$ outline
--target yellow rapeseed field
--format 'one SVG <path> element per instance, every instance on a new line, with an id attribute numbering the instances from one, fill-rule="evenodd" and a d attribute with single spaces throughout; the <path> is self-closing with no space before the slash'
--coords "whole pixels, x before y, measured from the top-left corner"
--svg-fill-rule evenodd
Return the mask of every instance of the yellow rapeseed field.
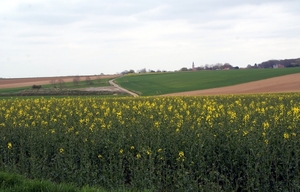
<path id="1" fill-rule="evenodd" d="M 237 190 L 244 189 L 252 191 L 256 189 L 270 191 L 284 188 L 289 190 L 300 185 L 300 128 L 300 93 L 290 93 L 288 94 L 242 95 L 187 97 L 152 97 L 130 98 L 99 98 L 95 97 L 77 98 L 68 98 L 6 99 L 0 100 L 0 164 L 1 168 L 23 174 L 33 178 L 45 178 L 60 182 L 74 182 L 78 185 L 99 185 L 109 188 L 129 186 L 135 189 L 149 189 L 162 190 L 167 188 L 172 190 L 185 189 L 189 191 L 210 189 L 215 190 Z"/>

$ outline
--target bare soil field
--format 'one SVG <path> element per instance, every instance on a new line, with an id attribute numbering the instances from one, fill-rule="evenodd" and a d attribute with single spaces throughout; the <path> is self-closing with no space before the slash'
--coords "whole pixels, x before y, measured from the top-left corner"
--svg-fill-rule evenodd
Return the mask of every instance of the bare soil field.
<path id="1" fill-rule="evenodd" d="M 202 90 L 174 93 L 170 94 L 166 94 L 166 95 L 171 96 L 188 96 L 207 95 L 211 95 L 234 94 L 242 94 L 265 93 L 271 93 L 294 92 L 300 92 L 300 74 L 291 74 L 293 75 L 288 75 L 261 80 L 237 85 L 217 88 Z"/>
<path id="2" fill-rule="evenodd" d="M 74 78 L 74 76 L 64 76 L 62 77 L 46 77 L 28 78 L 8 78 L 0 79 L 0 89 L 3 88 L 12 88 L 28 86 L 37 85 L 51 84 L 50 81 L 53 80 L 57 80 L 61 79 L 65 82 L 72 82 Z M 94 76 L 88 76 L 89 77 L 93 80 L 99 78 L 97 77 L 104 78 L 114 78 L 120 76 L 118 75 L 104 75 L 98 76 L 92 75 Z M 85 80 L 85 79 L 87 76 L 80 76 L 81 80 Z"/>

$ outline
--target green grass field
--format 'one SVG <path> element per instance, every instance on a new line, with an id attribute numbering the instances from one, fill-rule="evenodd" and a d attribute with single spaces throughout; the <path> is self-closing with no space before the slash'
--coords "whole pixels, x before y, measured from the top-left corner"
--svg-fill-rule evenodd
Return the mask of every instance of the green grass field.
<path id="1" fill-rule="evenodd" d="M 63 88 L 74 89 L 90 87 L 96 87 L 109 86 L 109 80 L 111 80 L 111 78 L 104 78 L 100 80 L 100 82 L 97 80 L 91 80 L 92 84 L 87 84 L 85 80 L 80 81 L 77 86 L 73 84 L 75 83 L 71 82 L 67 82 L 63 83 Z M 32 89 L 32 87 L 30 86 L 26 86 L 24 87 L 9 88 L 1 89 L 0 87 L 0 94 L 4 93 L 7 94 L 12 94 L 20 92 L 26 90 Z M 43 87 L 41 88 L 52 88 L 54 87 L 54 85 L 50 84 L 46 84 L 41 86 Z M 55 86 L 58 87 L 60 87 L 59 84 L 56 84 Z"/>
<path id="2" fill-rule="evenodd" d="M 115 80 L 119 85 L 127 89 L 138 93 L 143 96 L 158 95 L 171 93 L 178 92 L 198 90 L 202 90 L 212 88 L 221 87 L 239 84 L 254 81 L 285 75 L 292 74 L 300 72 L 300 68 L 286 68 L 282 69 L 265 69 L 231 70 L 202 71 L 181 72 L 167 73 L 153 73 L 149 74 L 129 75 L 124 76 Z"/>

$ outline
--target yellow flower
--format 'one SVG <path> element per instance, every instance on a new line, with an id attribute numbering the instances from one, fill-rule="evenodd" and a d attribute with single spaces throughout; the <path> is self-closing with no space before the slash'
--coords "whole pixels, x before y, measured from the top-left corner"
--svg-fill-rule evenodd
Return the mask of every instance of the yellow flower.
<path id="1" fill-rule="evenodd" d="M 60 153 L 63 153 L 64 151 L 63 147 L 62 149 L 61 147 L 59 150 Z"/>
<path id="2" fill-rule="evenodd" d="M 85 121 L 85 119 L 80 119 L 79 121 L 82 125 Z"/>
<path id="3" fill-rule="evenodd" d="M 102 157 L 102 155 L 99 154 L 98 157 L 100 160 Z"/>
<path id="4" fill-rule="evenodd" d="M 284 138 L 287 139 L 290 137 L 288 133 L 284 133 Z"/>
<path id="5" fill-rule="evenodd" d="M 263 125 L 264 130 L 268 129 L 269 127 L 269 123 L 268 122 L 264 122 Z"/>
<path id="6" fill-rule="evenodd" d="M 134 146 L 131 146 L 130 149 L 133 150 L 134 148 Z"/>
<path id="7" fill-rule="evenodd" d="M 123 153 L 123 149 L 120 149 L 119 153 L 122 154 Z"/>
<path id="8" fill-rule="evenodd" d="M 160 148 L 159 147 L 158 152 L 161 152 L 163 150 Z"/>
<path id="9" fill-rule="evenodd" d="M 136 156 L 136 158 L 139 158 L 137 159 L 141 158 L 141 156 L 139 152 Z"/>
<path id="10" fill-rule="evenodd" d="M 8 149 L 11 149 L 12 147 L 12 143 L 10 141 L 7 145 Z"/>
<path id="11" fill-rule="evenodd" d="M 293 107 L 292 110 L 294 114 L 297 114 L 299 112 L 299 108 L 297 107 Z"/>
<path id="12" fill-rule="evenodd" d="M 179 156 L 180 158 L 184 157 L 184 152 L 182 151 L 179 152 Z"/>
<path id="13" fill-rule="evenodd" d="M 250 132 L 247 131 L 243 131 L 243 136 L 245 136 Z"/>

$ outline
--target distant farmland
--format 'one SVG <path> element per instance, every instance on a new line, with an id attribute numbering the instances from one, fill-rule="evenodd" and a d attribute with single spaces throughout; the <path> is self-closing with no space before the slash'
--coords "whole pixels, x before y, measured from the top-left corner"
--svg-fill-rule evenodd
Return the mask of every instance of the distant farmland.
<path id="1" fill-rule="evenodd" d="M 205 71 L 178 72 L 170 73 L 155 73 L 147 74 L 127 75 L 117 79 L 115 82 L 125 88 L 136 92 L 141 94 L 142 96 L 159 95 L 171 93 L 200 90 L 235 85 L 255 81 L 281 76 L 298 73 L 300 72 L 300 68 L 285 68 L 283 69 L 260 69 L 238 70 L 227 70 Z"/>

